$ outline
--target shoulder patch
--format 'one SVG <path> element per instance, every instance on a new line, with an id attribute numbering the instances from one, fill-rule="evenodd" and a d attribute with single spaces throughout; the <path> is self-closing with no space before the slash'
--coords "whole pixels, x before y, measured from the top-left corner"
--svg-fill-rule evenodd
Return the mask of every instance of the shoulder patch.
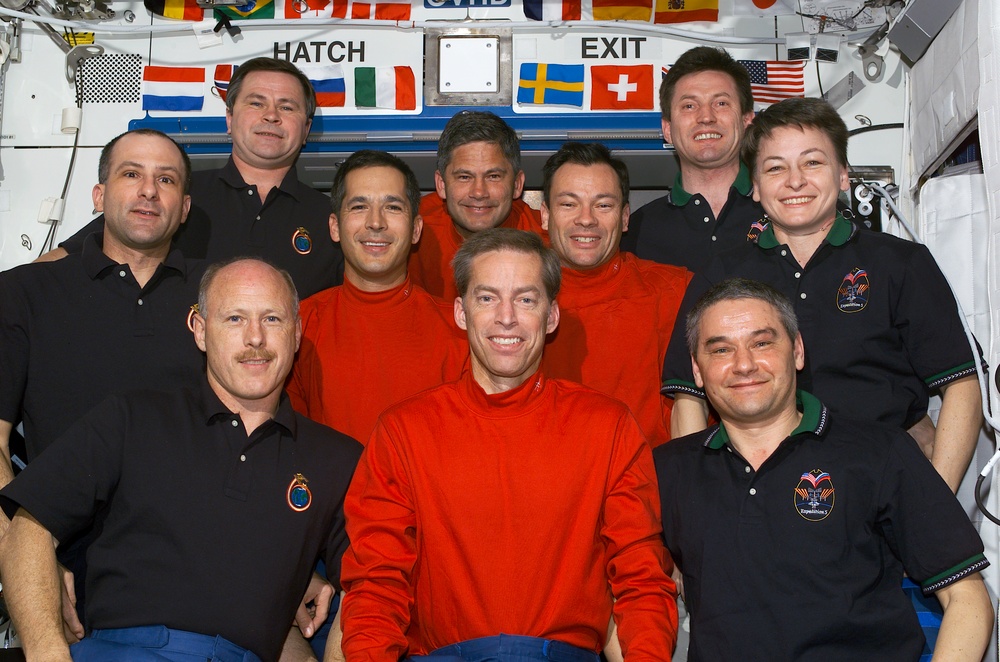
<path id="1" fill-rule="evenodd" d="M 833 511 L 835 500 L 835 491 L 831 475 L 819 469 L 815 469 L 801 475 L 800 480 L 793 492 L 793 501 L 795 509 L 801 517 L 809 521 L 817 522 L 826 518 Z"/>
<path id="2" fill-rule="evenodd" d="M 747 234 L 747 242 L 756 242 L 762 232 L 766 230 L 769 224 L 769 220 L 765 217 L 752 223 L 749 228 Z"/>
<path id="3" fill-rule="evenodd" d="M 292 237 L 292 244 L 295 251 L 301 255 L 306 255 L 310 253 L 312 249 L 312 240 L 306 228 L 302 227 L 298 227 Z"/>
<path id="4" fill-rule="evenodd" d="M 866 268 L 855 267 L 849 273 L 845 275 L 838 289 L 837 296 L 837 307 L 841 312 L 850 313 L 860 312 L 866 308 L 870 294 L 871 285 Z"/>

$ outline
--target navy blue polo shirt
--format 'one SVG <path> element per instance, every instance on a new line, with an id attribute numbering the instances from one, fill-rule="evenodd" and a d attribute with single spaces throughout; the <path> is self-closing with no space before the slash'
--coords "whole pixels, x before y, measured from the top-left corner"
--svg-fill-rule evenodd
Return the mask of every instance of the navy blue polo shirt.
<path id="1" fill-rule="evenodd" d="M 190 190 L 192 205 L 188 218 L 174 237 L 174 243 L 186 256 L 214 262 L 234 257 L 260 257 L 289 272 L 302 299 L 343 282 L 343 255 L 339 245 L 332 240 L 329 229 L 330 197 L 299 181 L 294 167 L 289 170 L 280 185 L 269 193 L 267 199 L 262 201 L 256 187 L 246 183 L 231 157 L 223 169 L 193 172 Z M 59 246 L 71 253 L 76 252 L 85 235 L 103 229 L 103 214 Z"/>
<path id="2" fill-rule="evenodd" d="M 323 557 L 330 580 L 339 587 L 340 558 L 347 545 L 342 502 L 362 448 L 356 441 L 295 413 L 284 395 L 275 417 L 248 435 L 239 416 L 227 410 L 203 377 L 191 387 L 168 392 L 140 391 L 107 399 L 74 426 L 0 492 L 0 504 L 10 518 L 22 506 L 60 541 L 87 527 L 100 509 L 104 523 L 88 552 L 87 627 L 99 629 L 157 625 L 224 637 L 268 660 L 276 660 L 317 560 Z"/>
<path id="3" fill-rule="evenodd" d="M 752 197 L 752 184 L 748 168 L 741 162 L 739 172 L 730 190 L 728 199 L 717 219 L 707 200 L 700 194 L 687 192 L 683 187 L 681 173 L 677 174 L 674 186 L 668 194 L 641 207 L 630 216 L 629 229 L 622 237 L 621 250 L 634 253 L 641 258 L 684 267 L 696 273 L 704 269 L 714 256 L 723 251 L 753 240 L 766 226 L 763 209 Z"/>
<path id="4" fill-rule="evenodd" d="M 816 395 L 834 411 L 859 420 L 876 420 L 907 429 L 925 416 L 931 391 L 975 372 L 974 355 L 967 341 L 954 297 L 940 269 L 926 246 L 861 228 L 839 215 L 828 234 L 804 268 L 798 263 L 787 246 L 779 244 L 771 227 L 762 232 L 756 242 L 720 254 L 703 272 L 695 274 L 681 307 L 682 319 L 709 287 L 728 278 L 739 277 L 763 281 L 784 293 L 794 303 L 805 348 L 805 366 L 797 378 L 800 387 Z M 682 325 L 677 325 L 669 346 L 664 371 L 663 394 L 682 392 L 704 398 L 704 392 L 695 386 Z"/>
<path id="5" fill-rule="evenodd" d="M 15 423 L 23 421 L 29 462 L 83 415 L 111 394 L 151 386 L 170 390 L 195 382 L 203 372 L 204 359 L 186 323 L 190 308 L 197 300 L 197 289 L 204 265 L 199 261 L 186 260 L 177 249 L 171 251 L 144 287 L 140 287 L 127 264 L 118 264 L 102 252 L 100 234 L 87 237 L 81 252 L 56 262 L 21 265 L 0 275 L 0 406 L 0 419 Z"/>
<path id="6" fill-rule="evenodd" d="M 904 571 L 929 594 L 986 567 L 983 544 L 955 497 L 907 434 L 890 426 L 856 422 L 843 415 L 833 415 L 814 397 L 800 390 L 796 397 L 803 415 L 800 423 L 756 472 L 731 444 L 724 424 L 672 441 L 653 450 L 659 486 L 665 543 L 683 575 L 686 601 L 691 617 L 689 660 L 784 660 L 912 662 L 919 658 L 925 640 L 909 598 L 900 588 Z"/>

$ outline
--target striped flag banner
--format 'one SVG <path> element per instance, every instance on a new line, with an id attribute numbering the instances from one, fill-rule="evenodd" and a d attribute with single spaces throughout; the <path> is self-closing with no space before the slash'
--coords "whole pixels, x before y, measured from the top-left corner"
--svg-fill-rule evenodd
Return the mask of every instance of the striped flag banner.
<path id="1" fill-rule="evenodd" d="M 411 68 L 407 66 L 395 66 L 393 67 L 356 67 L 355 72 L 355 99 L 357 107 L 402 110 L 416 110 L 416 100 L 415 77 Z"/>
<path id="2" fill-rule="evenodd" d="M 365 2 L 354 0 L 334 0 L 333 17 L 338 18 L 384 20 L 406 21 L 410 20 L 411 0 L 381 0 L 373 2 Z"/>
<path id="3" fill-rule="evenodd" d="M 203 108 L 204 96 L 205 70 L 199 67 L 180 67 L 146 66 L 143 72 L 142 95 L 142 109 L 149 111 L 199 111 Z"/>
<path id="4" fill-rule="evenodd" d="M 649 22 L 652 16 L 653 0 L 524 0 L 523 5 L 525 16 L 533 20 L 555 21 L 568 20 L 597 20 L 601 21 L 626 20 Z"/>
<path id="5" fill-rule="evenodd" d="M 214 87 L 222 101 L 226 102 L 230 81 L 238 66 L 233 64 L 219 64 L 215 66 L 214 79 Z"/>
<path id="6" fill-rule="evenodd" d="M 299 68 L 310 81 L 315 91 L 317 99 L 317 107 L 345 107 L 346 91 L 343 67 L 339 63 L 330 65 L 304 65 Z"/>
<path id="7" fill-rule="evenodd" d="M 741 60 L 739 62 L 747 69 L 750 76 L 754 99 L 755 103 L 767 105 L 788 98 L 805 97 L 804 80 L 804 70 L 806 61 L 775 61 Z"/>
<path id="8" fill-rule="evenodd" d="M 718 0 L 684 0 L 680 2 L 676 0 L 656 0 L 653 22 L 657 24 L 664 24 L 699 21 L 718 22 Z"/>
<path id="9" fill-rule="evenodd" d="M 196 0 L 144 0 L 144 6 L 152 13 L 167 18 L 192 21 L 201 21 L 204 17 L 204 9 L 197 5 Z"/>

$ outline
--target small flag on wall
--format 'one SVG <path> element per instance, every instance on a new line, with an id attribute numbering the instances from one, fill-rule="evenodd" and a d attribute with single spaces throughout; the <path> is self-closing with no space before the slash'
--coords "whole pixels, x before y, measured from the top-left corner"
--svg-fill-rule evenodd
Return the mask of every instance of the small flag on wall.
<path id="1" fill-rule="evenodd" d="M 580 64 L 567 65 L 540 63 L 521 63 L 516 102 L 520 104 L 541 104 L 583 107 L 584 85 L 584 65 Z"/>
<path id="2" fill-rule="evenodd" d="M 204 17 L 204 9 L 198 6 L 196 0 L 144 0 L 144 5 L 151 13 L 168 18 L 174 19 L 194 21 L 201 21 Z"/>
<path id="3" fill-rule="evenodd" d="M 401 110 L 416 110 L 415 75 L 409 66 L 396 66 L 394 67 L 356 67 L 355 72 L 355 103 L 358 108 L 377 108 Z"/>
<path id="4" fill-rule="evenodd" d="M 142 96 L 142 110 L 167 111 L 199 111 L 203 108 L 204 96 L 205 69 L 198 67 L 180 67 L 146 66 L 143 71 Z"/>
<path id="5" fill-rule="evenodd" d="M 377 2 L 363 2 L 356 0 L 333 0 L 334 4 L 333 17 L 338 18 L 388 20 L 403 21 L 410 20 L 410 13 L 411 5 L 410 0 L 381 0 Z"/>
<path id="6" fill-rule="evenodd" d="M 581 11 L 579 1 L 569 0 L 523 0 L 523 7 L 525 15 L 528 19 L 544 21 L 557 20 L 580 20 Z"/>
<path id="7" fill-rule="evenodd" d="M 274 4 L 273 0 L 250 0 L 246 4 L 231 6 L 216 6 L 214 10 L 216 18 L 221 20 L 222 16 L 233 20 L 274 19 Z"/>
<path id="8" fill-rule="evenodd" d="M 284 0 L 283 14 L 285 19 L 314 18 L 334 18 L 335 0 Z M 342 4 L 343 0 L 339 0 Z"/>
<path id="9" fill-rule="evenodd" d="M 796 13 L 797 7 L 797 0 L 734 0 L 733 11 L 733 16 L 764 16 L 791 15 Z"/>
<path id="10" fill-rule="evenodd" d="M 338 64 L 330 65 L 304 65 L 299 68 L 311 82 L 315 91 L 317 99 L 317 107 L 345 107 L 346 95 L 346 89 L 343 68 Z"/>
<path id="11" fill-rule="evenodd" d="M 603 21 L 620 20 L 631 20 L 649 22 L 652 12 L 652 0 L 524 0 L 523 5 L 525 16 L 533 20 L 599 20 Z"/>
<path id="12" fill-rule="evenodd" d="M 718 0 L 656 0 L 653 23 L 661 24 L 700 21 L 714 22 L 718 21 Z M 738 2 L 747 0 L 735 0 Z"/>
<path id="13" fill-rule="evenodd" d="M 750 75 L 754 101 L 759 104 L 768 104 L 777 102 L 787 98 L 804 97 L 805 93 L 804 84 L 804 70 L 806 61 L 774 61 L 740 60 L 739 62 L 747 69 Z"/>
<path id="14" fill-rule="evenodd" d="M 229 85 L 232 76 L 235 72 L 238 65 L 228 64 L 219 64 L 215 66 L 214 81 L 214 86 L 223 102 L 226 102 Z"/>
<path id="15" fill-rule="evenodd" d="M 591 67 L 591 109 L 596 110 L 651 110 L 653 106 L 653 79 L 654 69 L 652 65 L 617 66 L 613 65 L 596 65 Z"/>

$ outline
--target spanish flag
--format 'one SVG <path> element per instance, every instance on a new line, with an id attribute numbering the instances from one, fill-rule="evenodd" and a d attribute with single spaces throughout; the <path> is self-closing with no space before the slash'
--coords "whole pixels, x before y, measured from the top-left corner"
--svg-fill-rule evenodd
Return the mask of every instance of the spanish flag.
<path id="1" fill-rule="evenodd" d="M 659 24 L 701 21 L 718 22 L 718 0 L 655 0 L 654 23 Z"/>

